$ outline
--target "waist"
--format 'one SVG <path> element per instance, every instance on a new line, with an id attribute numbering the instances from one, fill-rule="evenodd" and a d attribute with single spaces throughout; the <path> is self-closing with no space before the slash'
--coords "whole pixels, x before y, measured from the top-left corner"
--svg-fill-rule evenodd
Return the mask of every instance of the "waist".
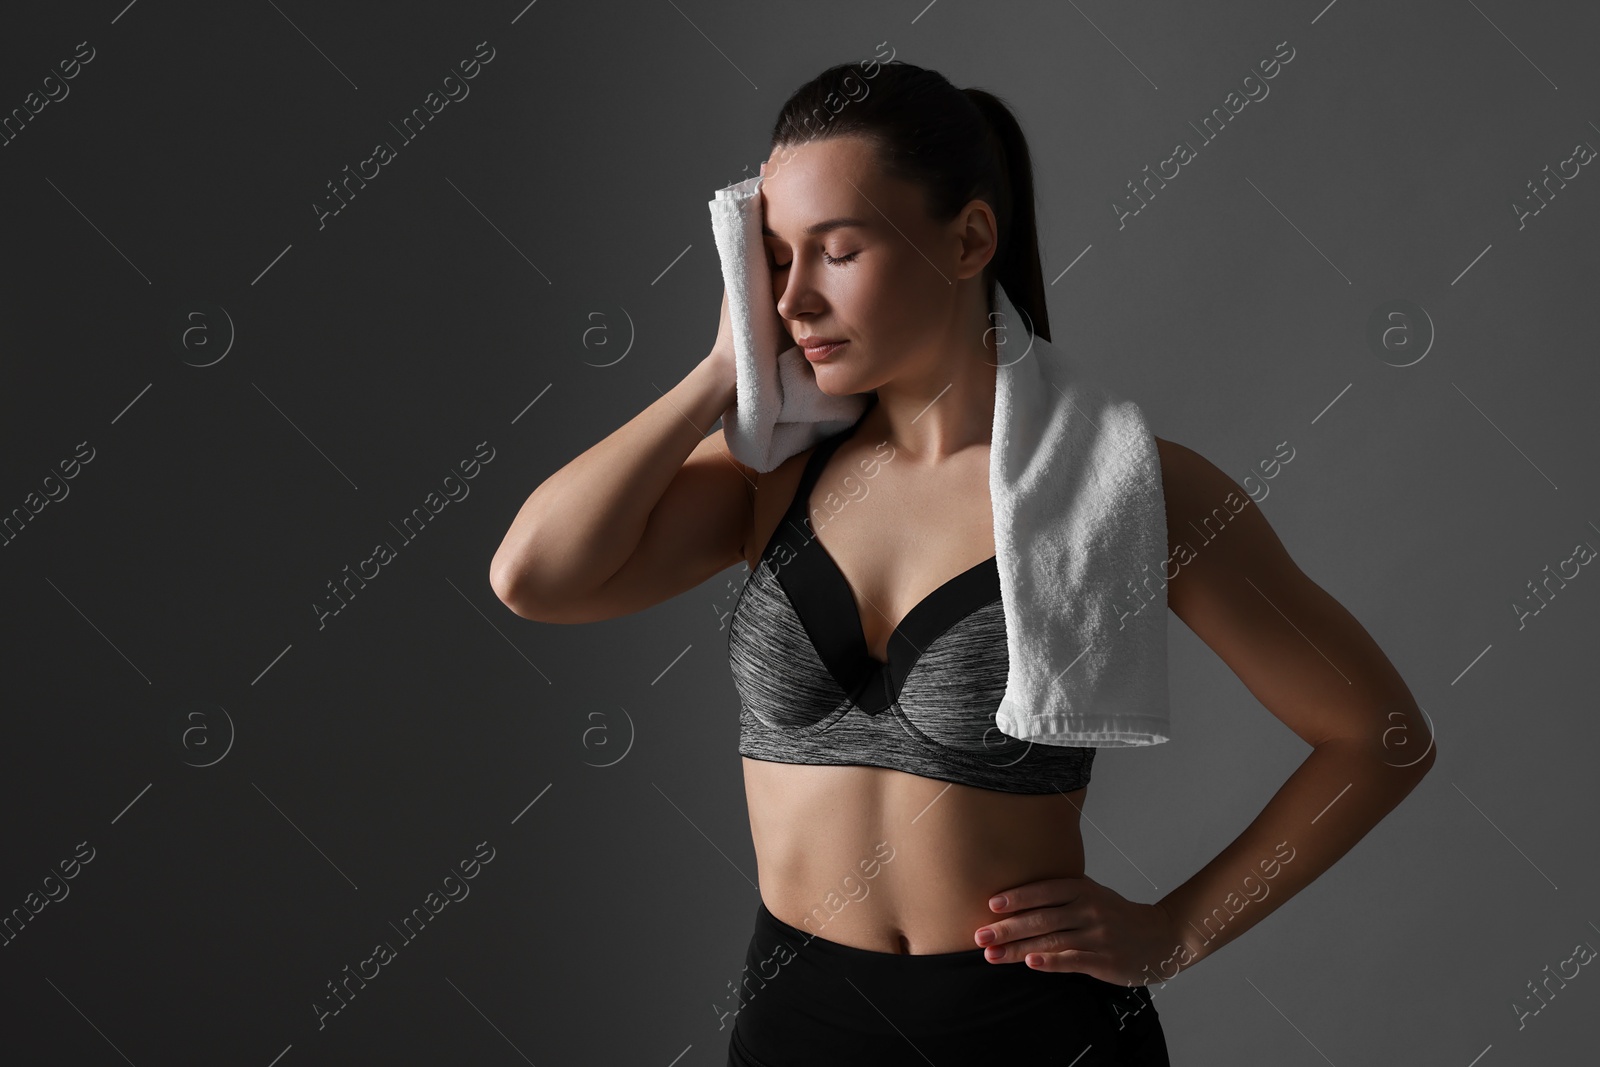
<path id="1" fill-rule="evenodd" d="M 1082 875 L 1084 860 L 1078 812 L 1087 790 L 1039 795 L 1005 793 L 929 779 L 876 767 L 790 765 L 744 760 L 747 799 L 763 903 L 780 921 L 835 944 L 876 952 L 917 955 L 976 950 L 975 930 L 1003 916 L 987 906 L 996 892 L 1041 879 Z"/>

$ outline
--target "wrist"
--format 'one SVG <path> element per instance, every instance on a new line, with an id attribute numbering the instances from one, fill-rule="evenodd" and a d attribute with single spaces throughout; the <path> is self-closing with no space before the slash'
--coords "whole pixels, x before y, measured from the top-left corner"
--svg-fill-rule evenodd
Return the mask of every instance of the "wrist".
<path id="1" fill-rule="evenodd" d="M 736 384 L 731 354 L 725 355 L 714 349 L 691 369 L 679 386 L 690 399 L 687 404 L 697 425 L 713 425 L 733 406 L 736 395 Z"/>
<path id="2" fill-rule="evenodd" d="M 714 380 L 725 396 L 727 407 L 733 404 L 737 391 L 736 357 L 731 348 L 713 347 L 706 357 L 701 361 L 699 368 Z"/>
<path id="3" fill-rule="evenodd" d="M 1181 918 L 1174 904 L 1165 899 L 1152 904 L 1165 919 L 1165 950 L 1153 968 L 1146 968 L 1161 981 L 1169 980 L 1181 971 L 1199 961 L 1204 953 L 1193 944 L 1187 924 Z"/>

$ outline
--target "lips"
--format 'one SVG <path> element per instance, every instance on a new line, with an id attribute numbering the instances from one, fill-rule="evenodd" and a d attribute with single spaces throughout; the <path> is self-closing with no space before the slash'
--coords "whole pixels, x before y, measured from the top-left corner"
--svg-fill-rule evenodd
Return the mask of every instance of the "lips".
<path id="1" fill-rule="evenodd" d="M 830 342 L 808 339 L 801 343 L 805 358 L 809 361 L 816 362 L 827 358 L 840 349 L 848 340 L 842 340 Z"/>

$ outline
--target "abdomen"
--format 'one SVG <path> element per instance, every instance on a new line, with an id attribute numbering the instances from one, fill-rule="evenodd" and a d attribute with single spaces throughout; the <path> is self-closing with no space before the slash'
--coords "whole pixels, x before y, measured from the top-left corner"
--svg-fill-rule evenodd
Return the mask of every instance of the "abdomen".
<path id="1" fill-rule="evenodd" d="M 1040 794 L 1010 793 L 961 785 L 878 767 L 786 764 L 743 758 L 747 802 L 763 901 L 780 920 L 831 941 L 875 951 L 925 954 L 978 949 L 973 936 L 979 926 L 1001 917 L 986 903 L 994 893 L 1036 880 L 1084 874 L 1079 811 L 1088 788 Z"/>

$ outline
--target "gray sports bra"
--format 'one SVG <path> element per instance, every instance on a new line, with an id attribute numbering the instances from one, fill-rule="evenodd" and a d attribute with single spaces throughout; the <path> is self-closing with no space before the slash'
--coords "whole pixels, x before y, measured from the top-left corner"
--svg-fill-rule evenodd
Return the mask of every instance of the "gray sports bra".
<path id="1" fill-rule="evenodd" d="M 883 766 L 934 779 L 1014 793 L 1068 792 L 1087 785 L 1096 748 L 1033 744 L 1000 733 L 994 716 L 1005 689 L 1009 665 L 997 561 L 993 556 L 947 581 L 915 606 L 889 638 L 887 664 L 869 653 L 852 590 L 831 556 L 811 532 L 808 498 L 828 458 L 860 422 L 818 444 L 808 460 L 791 504 L 741 591 L 729 622 L 729 663 L 741 704 L 739 754 L 780 763 Z"/>

